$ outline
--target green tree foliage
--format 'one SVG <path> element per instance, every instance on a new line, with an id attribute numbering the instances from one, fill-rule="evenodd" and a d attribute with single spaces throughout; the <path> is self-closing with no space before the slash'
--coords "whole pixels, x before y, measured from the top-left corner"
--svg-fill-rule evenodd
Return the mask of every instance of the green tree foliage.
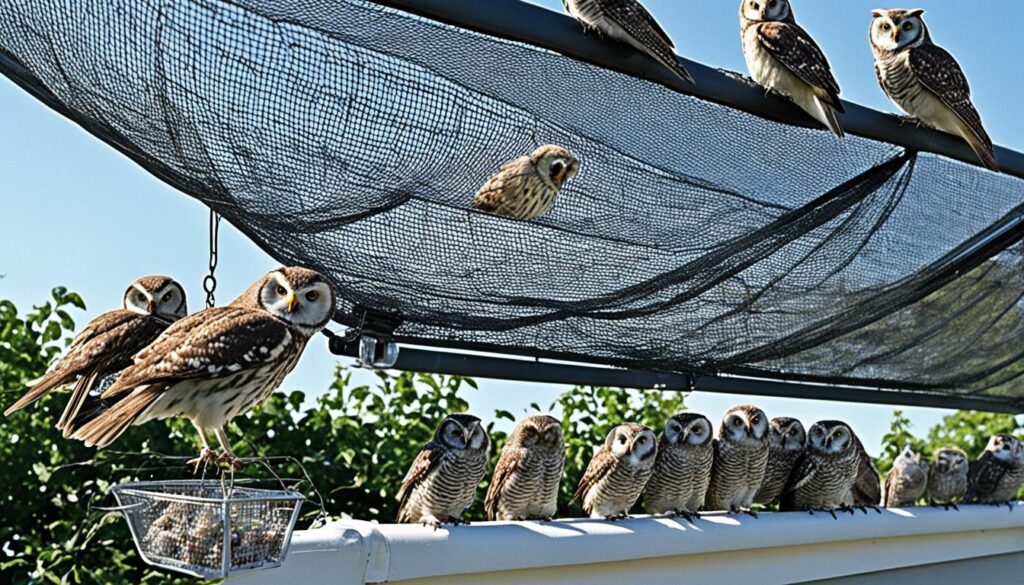
<path id="1" fill-rule="evenodd" d="M 894 410 L 893 419 L 890 425 L 890 431 L 883 436 L 882 447 L 879 457 L 875 460 L 876 466 L 883 477 L 888 473 L 896 459 L 906 446 L 910 446 L 914 452 L 927 456 L 929 452 L 924 442 L 916 437 L 911 433 L 912 423 L 901 410 Z"/>
<path id="2" fill-rule="evenodd" d="M 197 453 L 199 438 L 186 421 L 151 422 L 131 429 L 109 449 L 95 450 L 62 438 L 54 428 L 67 396 L 58 392 L 4 420 L 0 427 L 0 472 L 8 479 L 4 505 L 0 509 L 0 583 L 183 583 L 193 581 L 147 567 L 136 554 L 127 526 L 119 514 L 105 514 L 94 507 L 114 505 L 109 486 L 126 481 L 191 477 L 183 462 Z M 404 373 L 396 376 L 379 372 L 374 385 L 353 385 L 349 371 L 339 367 L 330 389 L 313 399 L 298 391 L 275 393 L 250 415 L 236 420 L 229 430 L 235 452 L 241 457 L 266 459 L 265 463 L 248 463 L 236 476 L 268 488 L 280 487 L 278 477 L 324 505 L 327 515 L 390 522 L 396 516 L 396 492 L 411 462 L 446 413 L 467 411 L 466 394 L 477 386 L 471 379 Z M 580 515 L 579 504 L 570 505 L 571 494 L 591 456 L 616 421 L 638 421 L 660 432 L 668 417 L 683 409 L 683 396 L 677 393 L 629 392 L 607 388 L 577 388 L 562 395 L 550 408 L 561 412 L 567 439 L 568 458 L 559 515 Z M 69 312 L 85 307 L 78 295 L 56 288 L 52 300 L 21 317 L 12 302 L 0 301 L 0 384 L 4 405 L 15 401 L 30 380 L 39 376 L 68 342 L 75 325 Z M 492 436 L 491 471 L 506 437 L 492 428 L 496 419 L 516 420 L 512 412 L 478 413 L 488 422 Z M 308 527 L 321 510 L 317 505 L 308 505 L 298 527 Z M 483 520 L 482 500 L 466 514 L 469 520 Z M 488 476 L 477 491 L 480 501 L 486 492 Z M 536 403 L 527 410 L 541 412 Z"/>

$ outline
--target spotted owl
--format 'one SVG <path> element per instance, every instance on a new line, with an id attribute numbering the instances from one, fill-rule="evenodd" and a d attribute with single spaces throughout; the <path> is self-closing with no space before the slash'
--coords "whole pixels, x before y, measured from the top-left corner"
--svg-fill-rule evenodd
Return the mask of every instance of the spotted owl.
<path id="1" fill-rule="evenodd" d="M 643 493 L 644 508 L 648 514 L 678 514 L 689 519 L 694 518 L 703 505 L 710 481 L 714 451 L 712 446 L 713 432 L 711 423 L 704 415 L 693 413 L 682 413 L 671 418 L 667 423 L 658 445 L 654 471 Z"/>
<path id="2" fill-rule="evenodd" d="M 422 448 L 405 477 L 397 495 L 399 503 L 397 523 L 419 523 L 437 528 L 444 524 L 459 524 L 463 513 L 474 501 L 476 491 L 485 474 L 490 441 L 488 434 L 480 419 L 468 414 L 450 414 L 438 426 L 432 439 Z"/>
<path id="3" fill-rule="evenodd" d="M 896 459 L 886 478 L 885 485 L 885 499 L 884 506 L 889 507 L 901 507 L 914 506 L 923 497 L 927 487 L 929 468 L 927 462 L 923 461 L 920 454 L 913 453 L 908 445 Z"/>
<path id="4" fill-rule="evenodd" d="M 565 183 L 577 174 L 580 164 L 577 158 L 565 148 L 553 145 L 543 145 L 528 155 L 504 164 L 497 173 L 490 177 L 474 197 L 473 205 L 476 209 L 519 220 L 531 220 L 547 212 L 554 206 L 558 195 Z"/>
<path id="5" fill-rule="evenodd" d="M 713 443 L 714 455 L 710 484 L 705 504 L 706 510 L 727 510 L 731 512 L 744 512 L 756 516 L 750 509 L 765 477 L 769 454 L 768 432 L 769 421 L 763 410 L 751 405 L 739 405 L 726 412 L 719 427 L 717 436 Z"/>
<path id="6" fill-rule="evenodd" d="M 626 423 L 617 426 L 610 431 L 603 445 L 592 458 L 575 492 L 574 499 L 581 502 L 584 512 L 593 518 L 619 519 L 628 517 L 629 511 L 639 498 L 654 470 L 657 453 L 657 441 L 653 432 L 645 426 L 634 423 Z"/>
<path id="7" fill-rule="evenodd" d="M 565 459 L 565 447 L 560 421 L 550 416 L 536 415 L 526 418 L 518 423 L 506 441 L 495 469 L 485 500 L 485 509 L 489 520 L 527 520 L 534 519 L 551 520 L 557 512 L 557 500 Z"/>
<path id="8" fill-rule="evenodd" d="M 947 447 L 937 451 L 929 471 L 928 486 L 927 490 L 930 503 L 936 505 L 958 508 L 957 504 L 963 499 L 967 491 L 969 462 L 966 453 L 956 447 Z"/>
<path id="9" fill-rule="evenodd" d="M 1001 504 L 1011 502 L 1024 482 L 1024 443 L 1009 434 L 998 434 L 991 437 L 984 452 L 969 467 L 967 501 L 992 504 Z"/>
<path id="10" fill-rule="evenodd" d="M 764 479 L 761 487 L 755 497 L 755 503 L 767 505 L 776 503 L 780 497 L 795 463 L 803 451 L 806 440 L 806 432 L 800 421 L 794 418 L 784 417 L 777 417 L 770 420 L 769 439 L 769 456 Z"/>
<path id="11" fill-rule="evenodd" d="M 782 496 L 780 511 L 829 511 L 835 518 L 835 509 L 848 508 L 852 503 L 848 499 L 857 478 L 860 460 L 857 444 L 858 440 L 850 427 L 842 421 L 818 421 L 808 432 L 808 442 L 803 454 L 796 464 Z"/>

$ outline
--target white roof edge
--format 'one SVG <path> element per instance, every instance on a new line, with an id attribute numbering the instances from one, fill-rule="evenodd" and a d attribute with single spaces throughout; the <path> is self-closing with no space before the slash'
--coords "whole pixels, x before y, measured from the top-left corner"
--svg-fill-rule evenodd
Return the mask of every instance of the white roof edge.
<path id="1" fill-rule="evenodd" d="M 417 525 L 386 525 L 356 521 L 333 522 L 318 530 L 296 532 L 286 567 L 311 553 L 324 553 L 345 548 L 345 558 L 365 561 L 363 579 L 355 582 L 376 583 L 414 579 L 659 558 L 809 545 L 945 535 L 968 538 L 970 533 L 1013 532 L 1005 551 L 1024 551 L 1024 508 L 964 505 L 960 512 L 935 508 L 883 509 L 881 515 L 870 509 L 867 514 L 840 514 L 837 520 L 826 513 L 764 513 L 758 518 L 711 513 L 691 524 L 682 519 L 640 517 L 618 522 L 583 519 L 542 522 L 482 522 L 467 526 L 434 529 Z M 348 565 L 349 576 L 358 568 Z M 269 570 L 279 578 L 285 575 Z"/>

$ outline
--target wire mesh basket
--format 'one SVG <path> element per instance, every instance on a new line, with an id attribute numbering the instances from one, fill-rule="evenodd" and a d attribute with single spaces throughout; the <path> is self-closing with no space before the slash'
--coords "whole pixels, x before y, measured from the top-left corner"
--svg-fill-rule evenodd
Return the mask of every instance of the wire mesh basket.
<path id="1" fill-rule="evenodd" d="M 294 490 L 268 490 L 235 486 L 216 480 L 182 480 L 129 483 L 114 486 L 112 490 L 128 522 L 133 538 L 141 556 L 149 564 L 208 579 L 222 578 L 241 571 L 277 567 L 283 562 L 289 547 L 292 533 L 305 497 Z"/>

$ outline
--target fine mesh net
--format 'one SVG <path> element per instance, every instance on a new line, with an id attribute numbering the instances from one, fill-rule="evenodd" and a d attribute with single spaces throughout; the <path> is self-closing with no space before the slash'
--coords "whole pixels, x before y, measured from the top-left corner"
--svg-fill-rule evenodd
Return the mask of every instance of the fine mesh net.
<path id="1" fill-rule="evenodd" d="M 339 292 L 338 321 L 354 327 L 367 313 L 397 314 L 399 341 L 559 357 L 644 368 L 782 376 L 1018 400 L 1023 396 L 1020 229 L 1022 181 L 933 155 L 909 153 L 889 144 L 776 123 L 530 45 L 498 39 L 359 0 L 182 0 L 174 1 L 8 0 L 0 5 L 0 71 L 176 187 L 213 207 L 281 262 L 307 265 L 331 276 Z M 562 192 L 555 210 L 533 222 L 516 222 L 469 209 L 473 194 L 500 165 L 545 143 L 561 144 L 581 158 L 581 172 Z"/>

